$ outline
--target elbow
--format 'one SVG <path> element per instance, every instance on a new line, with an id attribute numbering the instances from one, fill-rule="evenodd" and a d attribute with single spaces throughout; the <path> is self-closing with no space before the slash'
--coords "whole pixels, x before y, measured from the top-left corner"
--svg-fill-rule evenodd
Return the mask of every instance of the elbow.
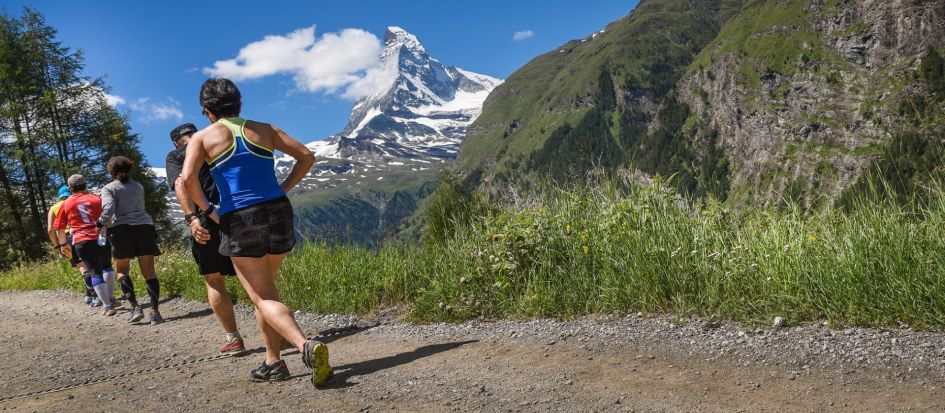
<path id="1" fill-rule="evenodd" d="M 309 151 L 306 147 L 306 151 L 302 154 L 298 160 L 299 162 L 304 164 L 308 166 L 309 168 L 315 164 L 316 160 L 315 154 L 310 150 Z"/>
<path id="2" fill-rule="evenodd" d="M 176 180 L 175 187 L 179 187 L 183 190 L 187 191 L 186 190 L 193 182 L 195 178 L 194 174 L 188 171 L 181 174 Z"/>

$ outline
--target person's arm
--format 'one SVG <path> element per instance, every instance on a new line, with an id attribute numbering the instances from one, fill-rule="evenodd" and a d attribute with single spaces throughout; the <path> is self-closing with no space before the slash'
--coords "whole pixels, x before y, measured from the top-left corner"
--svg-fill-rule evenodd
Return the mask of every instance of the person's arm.
<path id="1" fill-rule="evenodd" d="M 116 207 L 114 194 L 110 191 L 112 190 L 106 186 L 101 191 L 102 212 L 98 220 L 100 222 L 107 227 L 111 222 L 114 217 L 115 207 Z"/>
<path id="2" fill-rule="evenodd" d="M 201 165 L 207 158 L 207 153 L 203 146 L 203 133 L 199 132 L 194 134 L 188 144 L 182 172 L 179 180 L 182 181 L 186 193 L 196 206 L 204 211 L 208 210 L 210 203 L 207 199 L 200 186 L 199 177 L 199 172 Z M 218 221 L 217 211 L 213 211 L 210 218 Z"/>
<path id="3" fill-rule="evenodd" d="M 53 211 L 54 210 L 50 209 L 47 215 L 47 233 L 49 238 L 55 248 L 59 244 L 56 232 L 55 223 L 56 215 L 54 215 Z"/>
<path id="4" fill-rule="evenodd" d="M 60 209 L 59 214 L 55 217 L 53 226 L 55 229 L 56 238 L 55 243 L 61 256 L 66 256 L 72 251 L 66 251 L 70 248 L 67 241 L 68 240 L 66 232 L 68 211 L 67 207 L 71 207 L 67 201 Z"/>
<path id="5" fill-rule="evenodd" d="M 195 212 L 193 207 L 194 203 L 189 196 L 181 178 L 184 159 L 183 155 L 179 150 L 175 150 L 168 153 L 166 160 L 166 169 L 168 182 L 171 190 L 173 190 L 185 217 Z M 197 242 L 202 244 L 209 240 L 210 237 L 209 232 L 200 226 L 200 220 L 191 219 L 187 224 L 190 227 L 192 234 Z"/>
<path id="6" fill-rule="evenodd" d="M 293 157 L 296 161 L 292 169 L 286 179 L 281 184 L 283 190 L 287 193 L 299 183 L 309 172 L 316 160 L 312 151 L 307 147 L 274 125 L 270 125 L 272 129 L 275 133 L 274 142 L 275 149 L 283 152 Z"/>
<path id="7" fill-rule="evenodd" d="M 195 204 L 194 203 L 189 196 L 181 178 L 176 178 L 174 188 L 176 196 L 186 218 L 196 211 L 191 207 Z M 193 236 L 198 243 L 203 244 L 207 242 L 210 238 L 209 231 L 202 227 L 200 219 L 196 218 L 191 218 L 187 224 L 190 228 Z"/>

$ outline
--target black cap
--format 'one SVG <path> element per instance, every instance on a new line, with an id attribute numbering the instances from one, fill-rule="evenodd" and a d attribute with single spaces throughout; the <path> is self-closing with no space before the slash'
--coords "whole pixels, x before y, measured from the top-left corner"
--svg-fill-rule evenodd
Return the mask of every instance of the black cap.
<path id="1" fill-rule="evenodd" d="M 170 137 L 172 141 L 176 143 L 181 138 L 191 135 L 197 131 L 196 126 L 191 123 L 187 123 L 179 126 L 173 129 L 170 133 Z"/>

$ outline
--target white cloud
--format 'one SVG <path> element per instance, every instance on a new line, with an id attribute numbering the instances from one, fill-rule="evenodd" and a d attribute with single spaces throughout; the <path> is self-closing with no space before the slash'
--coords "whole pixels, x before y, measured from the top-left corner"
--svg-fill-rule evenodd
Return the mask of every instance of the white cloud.
<path id="1" fill-rule="evenodd" d="M 341 93 L 345 97 L 356 98 L 377 92 L 374 88 L 387 78 L 387 71 L 379 66 L 381 41 L 371 33 L 358 29 L 345 29 L 337 33 L 327 33 L 317 37 L 313 26 L 296 30 L 286 35 L 268 35 L 241 48 L 236 57 L 232 59 L 218 61 L 203 70 L 208 75 L 226 77 L 236 81 L 260 78 L 277 74 L 292 75 L 296 88 L 307 92 Z"/>
<path id="2" fill-rule="evenodd" d="M 133 111 L 137 114 L 138 119 L 145 123 L 151 123 L 155 121 L 160 121 L 172 119 L 180 122 L 183 118 L 183 114 L 180 108 L 180 103 L 175 99 L 168 97 L 165 102 L 153 103 L 148 96 L 132 101 L 129 105 Z"/>
<path id="3" fill-rule="evenodd" d="M 518 31 L 514 33 L 512 37 L 514 41 L 523 41 L 534 36 L 534 31 L 530 30 L 524 30 L 522 31 Z"/>
<path id="4" fill-rule="evenodd" d="M 105 98 L 108 105 L 114 107 L 125 104 L 126 102 L 124 98 L 120 96 L 108 94 L 109 93 L 104 93 Z"/>
<path id="5" fill-rule="evenodd" d="M 396 80 L 399 74 L 396 59 L 391 59 L 385 64 L 367 70 L 362 77 L 350 83 L 343 94 L 344 97 L 351 99 L 358 99 L 362 97 L 374 95 L 376 93 L 386 91 Z"/>

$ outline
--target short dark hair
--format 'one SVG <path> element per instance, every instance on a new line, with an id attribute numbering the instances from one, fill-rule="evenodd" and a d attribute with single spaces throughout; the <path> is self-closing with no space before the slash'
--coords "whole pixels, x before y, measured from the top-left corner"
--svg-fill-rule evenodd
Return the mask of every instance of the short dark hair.
<path id="1" fill-rule="evenodd" d="M 107 169 L 114 179 L 118 179 L 121 183 L 127 183 L 130 178 L 130 173 L 134 166 L 134 163 L 129 158 L 122 156 L 117 156 L 110 158 L 107 164 Z"/>
<path id="2" fill-rule="evenodd" d="M 236 85 L 228 79 L 224 78 L 210 78 L 203 83 L 200 92 L 200 105 L 206 110 L 218 117 L 232 117 L 239 116 L 241 109 L 241 95 Z"/>
<path id="3" fill-rule="evenodd" d="M 79 184 L 70 187 L 70 191 L 74 193 L 85 191 L 87 188 L 87 184 Z"/>
<path id="4" fill-rule="evenodd" d="M 176 142 L 182 138 L 194 134 L 197 130 L 196 126 L 191 123 L 185 123 L 173 129 L 170 133 L 170 137 L 172 142 Z"/>

